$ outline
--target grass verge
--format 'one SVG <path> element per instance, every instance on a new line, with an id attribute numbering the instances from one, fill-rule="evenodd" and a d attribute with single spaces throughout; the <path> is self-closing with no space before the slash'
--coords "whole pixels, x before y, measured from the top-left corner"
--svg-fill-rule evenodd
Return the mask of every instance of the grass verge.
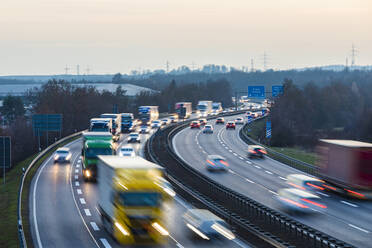
<path id="1" fill-rule="evenodd" d="M 21 182 L 22 168 L 27 168 L 32 161 L 37 155 L 34 155 L 15 165 L 6 175 L 6 184 L 4 185 L 2 180 L 0 186 L 0 247 L 9 247 L 7 248 L 19 247 L 18 225 L 17 220 L 18 191 Z M 29 216 L 29 209 L 28 204 L 29 200 L 28 196 L 32 179 L 42 162 L 47 158 L 59 147 L 64 145 L 78 138 L 77 136 L 76 138 L 72 138 L 62 143 L 46 154 L 41 158 L 37 162 L 29 172 L 26 178 L 22 194 L 22 221 L 27 244 L 28 247 L 33 247 L 32 239 L 30 231 Z"/>
<path id="2" fill-rule="evenodd" d="M 265 145 L 273 150 L 298 160 L 314 165 L 316 160 L 316 154 L 305 150 L 300 147 L 276 147 L 268 146 L 266 143 Z M 251 123 L 248 127 L 244 129 L 244 130 L 249 137 L 255 140 L 260 142 L 260 138 L 261 136 L 262 138 L 266 131 L 265 123 L 266 119 L 261 119 Z"/>

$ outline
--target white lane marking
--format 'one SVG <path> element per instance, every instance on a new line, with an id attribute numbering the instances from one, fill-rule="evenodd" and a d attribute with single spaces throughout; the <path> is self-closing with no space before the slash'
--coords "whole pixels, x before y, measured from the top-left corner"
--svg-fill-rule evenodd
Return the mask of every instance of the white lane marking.
<path id="1" fill-rule="evenodd" d="M 184 248 L 181 244 L 177 243 L 177 247 L 182 248 Z"/>
<path id="2" fill-rule="evenodd" d="M 234 151 L 233 154 L 233 155 L 238 156 Z"/>
<path id="3" fill-rule="evenodd" d="M 96 223 L 94 222 L 90 222 L 90 224 L 92 227 L 94 231 L 99 231 L 100 230 Z"/>
<path id="4" fill-rule="evenodd" d="M 75 177 L 76 181 L 78 179 L 78 175 L 75 175 L 74 179 Z"/>
<path id="5" fill-rule="evenodd" d="M 80 184 L 77 180 L 75 183 L 75 186 L 80 186 Z"/>
<path id="6" fill-rule="evenodd" d="M 348 224 L 349 226 L 361 231 L 367 233 L 367 234 L 370 233 L 369 231 L 359 227 L 352 224 Z"/>
<path id="7" fill-rule="evenodd" d="M 279 176 L 280 179 L 287 181 L 287 179 L 283 177 Z"/>
<path id="8" fill-rule="evenodd" d="M 269 190 L 268 189 L 269 192 L 275 195 L 278 195 L 276 192 Z"/>
<path id="9" fill-rule="evenodd" d="M 86 215 L 87 216 L 91 216 L 91 213 L 89 209 L 84 209 L 84 211 Z"/>
<path id="10" fill-rule="evenodd" d="M 246 163 L 251 164 L 253 163 L 249 161 L 245 161 L 247 162 Z"/>
<path id="11" fill-rule="evenodd" d="M 230 148 L 229 151 L 229 152 L 233 152 Z"/>
<path id="12" fill-rule="evenodd" d="M 76 167 L 79 168 L 80 166 L 80 164 L 77 164 Z"/>
<path id="13" fill-rule="evenodd" d="M 78 173 L 80 171 L 77 169 L 75 169 L 75 173 Z"/>
<path id="14" fill-rule="evenodd" d="M 77 194 L 82 194 L 82 190 L 81 189 L 77 189 Z"/>
<path id="15" fill-rule="evenodd" d="M 251 183 L 255 183 L 247 178 L 245 178 L 245 180 Z"/>
<path id="16" fill-rule="evenodd" d="M 44 163 L 40 170 L 39 168 L 38 174 L 36 178 L 36 179 L 33 192 L 33 207 L 34 223 L 36 235 L 37 239 L 38 247 L 41 248 L 43 247 L 41 241 L 38 227 L 36 209 L 36 191 L 39 179 L 40 176 L 42 171 L 49 162 L 50 161 L 52 157 L 50 156 L 48 160 L 45 162 Z"/>
<path id="17" fill-rule="evenodd" d="M 322 195 L 326 197 L 331 197 L 329 195 L 321 192 L 318 192 L 316 193 Z"/>
<path id="18" fill-rule="evenodd" d="M 111 248 L 111 246 L 105 238 L 101 238 L 100 240 L 104 246 L 106 248 Z"/>
<path id="19" fill-rule="evenodd" d="M 84 198 L 81 198 L 79 199 L 81 204 L 86 204 L 86 202 Z"/>
<path id="20" fill-rule="evenodd" d="M 352 203 L 344 201 L 340 201 L 343 203 L 350 206 L 354 207 L 358 207 L 358 206 Z"/>
<path id="21" fill-rule="evenodd" d="M 258 169 L 261 169 L 261 167 L 256 165 L 254 166 Z"/>
<path id="22" fill-rule="evenodd" d="M 244 160 L 244 158 L 243 157 L 239 157 L 239 159 Z"/>
<path id="23" fill-rule="evenodd" d="M 229 172 L 233 174 L 236 174 L 233 170 L 229 169 Z"/>
<path id="24" fill-rule="evenodd" d="M 269 171 L 265 170 L 265 173 L 272 175 L 273 173 Z"/>

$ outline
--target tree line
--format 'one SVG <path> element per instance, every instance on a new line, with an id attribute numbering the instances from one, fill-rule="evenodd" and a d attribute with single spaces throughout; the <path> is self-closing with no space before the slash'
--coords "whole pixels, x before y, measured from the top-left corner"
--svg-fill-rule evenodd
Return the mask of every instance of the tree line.
<path id="1" fill-rule="evenodd" d="M 276 146 L 300 146 L 313 148 L 319 138 L 340 139 L 354 139 L 368 142 L 372 142 L 372 88 L 370 83 L 358 83 L 354 82 L 350 84 L 339 82 L 332 83 L 324 87 L 320 87 L 313 83 L 309 83 L 301 88 L 294 84 L 292 80 L 286 80 L 284 84 L 284 93 L 276 99 L 271 111 L 270 117 L 272 124 L 272 132 L 271 145 Z"/>

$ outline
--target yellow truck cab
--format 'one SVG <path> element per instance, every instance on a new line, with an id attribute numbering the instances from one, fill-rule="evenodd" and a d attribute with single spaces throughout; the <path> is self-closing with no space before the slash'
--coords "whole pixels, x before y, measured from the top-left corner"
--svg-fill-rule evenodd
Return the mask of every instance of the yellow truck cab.
<path id="1" fill-rule="evenodd" d="M 169 234 L 166 227 L 165 218 L 166 213 L 164 209 L 165 204 L 171 203 L 174 195 L 170 185 L 163 177 L 163 168 L 140 157 L 99 156 L 98 157 L 98 183 L 99 195 L 98 204 L 104 228 L 113 236 L 115 240 L 122 244 L 135 244 L 152 243 L 161 244 L 166 242 Z"/>

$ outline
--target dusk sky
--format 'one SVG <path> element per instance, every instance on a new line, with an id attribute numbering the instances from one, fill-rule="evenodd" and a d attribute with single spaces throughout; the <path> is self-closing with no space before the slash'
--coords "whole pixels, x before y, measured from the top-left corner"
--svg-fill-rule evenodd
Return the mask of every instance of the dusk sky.
<path id="1" fill-rule="evenodd" d="M 361 65 L 372 64 L 372 0 L 229 0 L 46 0 L 2 0 L 0 12 L 0 75 L 45 74 L 63 74 L 66 63 L 71 69 L 70 73 L 76 73 L 76 65 L 80 64 L 80 72 L 84 73 L 89 64 L 92 73 L 127 73 L 135 69 L 164 69 L 168 59 L 172 68 L 182 65 L 191 66 L 193 61 L 199 67 L 205 64 L 223 64 L 237 67 L 246 66 L 250 67 L 250 59 L 254 58 L 255 68 L 262 68 L 264 50 L 268 55 L 268 68 L 282 69 L 335 64 L 344 64 L 347 56 L 350 62 L 351 44 L 354 43 L 358 51 L 356 62 Z"/>

